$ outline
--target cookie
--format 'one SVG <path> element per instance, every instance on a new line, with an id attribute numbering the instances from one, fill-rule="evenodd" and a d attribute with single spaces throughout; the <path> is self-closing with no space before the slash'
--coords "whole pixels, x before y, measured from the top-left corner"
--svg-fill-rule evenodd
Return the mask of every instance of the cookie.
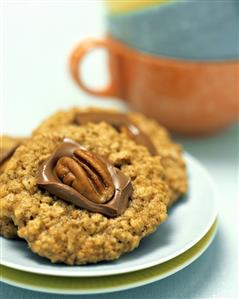
<path id="1" fill-rule="evenodd" d="M 22 138 L 18 138 L 12 137 L 5 135 L 1 135 L 0 138 L 0 173 L 3 171 L 5 166 L 7 162 L 11 157 L 14 153 L 17 148 L 21 143 L 24 139 Z"/>
<path id="2" fill-rule="evenodd" d="M 167 208 L 169 200 L 169 189 L 164 180 L 164 169 L 161 164 L 159 156 L 152 156 L 144 146 L 138 145 L 123 133 L 119 132 L 106 123 L 94 124 L 90 123 L 80 126 L 68 125 L 50 132 L 39 133 L 18 148 L 14 155 L 6 166 L 4 173 L 0 177 L 0 209 L 5 216 L 12 220 L 17 227 L 19 236 L 27 241 L 32 251 L 49 259 L 53 262 L 63 262 L 71 265 L 76 264 L 95 263 L 100 261 L 117 259 L 123 254 L 132 250 L 138 246 L 141 239 L 154 231 L 167 218 Z M 92 196 L 92 187 L 98 191 Z"/>
<path id="3" fill-rule="evenodd" d="M 8 217 L 1 215 L 0 220 L 0 235 L 4 236 L 6 238 L 11 238 L 9 239 L 17 238 L 17 226 L 15 226 L 11 218 L 12 217 Z"/>
<path id="4" fill-rule="evenodd" d="M 5 135 L 1 135 L 0 138 L 0 174 L 3 172 L 9 159 L 10 159 L 16 150 L 19 145 L 25 140 L 24 138 L 20 138 L 12 137 Z M 0 234 L 7 238 L 13 238 L 17 237 L 17 229 L 12 220 L 12 219 L 5 216 L 0 216 Z"/>
<path id="5" fill-rule="evenodd" d="M 58 127 L 71 124 L 77 126 L 91 122 L 99 122 L 104 121 L 114 126 L 117 130 L 124 131 L 125 134 L 139 144 L 146 146 L 152 155 L 159 155 L 161 158 L 161 162 L 165 169 L 165 179 L 170 188 L 170 200 L 169 205 L 171 205 L 180 198 L 187 192 L 188 184 L 185 162 L 184 162 L 182 154 L 182 149 L 180 145 L 174 143 L 171 139 L 169 134 L 166 129 L 161 126 L 155 121 L 137 113 L 121 113 L 115 110 L 106 110 L 95 108 L 81 109 L 77 108 L 73 108 L 67 111 L 61 111 L 57 112 L 47 119 L 35 130 L 34 134 L 47 130 L 53 130 Z"/>

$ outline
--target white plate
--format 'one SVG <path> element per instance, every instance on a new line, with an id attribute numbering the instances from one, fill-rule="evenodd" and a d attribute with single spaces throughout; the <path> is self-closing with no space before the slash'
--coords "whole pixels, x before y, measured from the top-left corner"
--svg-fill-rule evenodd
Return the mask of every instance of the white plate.
<path id="1" fill-rule="evenodd" d="M 193 262 L 206 250 L 211 243 L 215 235 L 217 226 L 216 220 L 206 235 L 195 245 L 185 252 L 171 260 L 156 266 L 130 273 L 99 277 L 65 277 L 41 275 L 20 271 L 2 266 L 0 268 L 3 282 L 19 287 L 36 291 L 61 294 L 95 294 L 112 292 L 134 288 L 165 278 L 177 272 Z"/>
<path id="2" fill-rule="evenodd" d="M 136 271 L 154 266 L 170 260 L 186 251 L 198 242 L 208 231 L 214 222 L 217 214 L 215 199 L 214 185 L 209 175 L 199 162 L 186 153 L 185 157 L 188 170 L 190 189 L 187 196 L 172 207 L 169 212 L 169 217 L 165 223 L 159 227 L 157 231 L 153 234 L 141 241 L 139 248 L 130 253 L 126 254 L 116 261 L 99 263 L 94 265 L 70 266 L 59 264 L 51 264 L 47 259 L 42 258 L 31 252 L 24 241 L 18 240 L 8 240 L 1 237 L 1 264 L 16 269 L 29 272 L 48 275 L 61 276 L 82 277 L 114 275 Z"/>

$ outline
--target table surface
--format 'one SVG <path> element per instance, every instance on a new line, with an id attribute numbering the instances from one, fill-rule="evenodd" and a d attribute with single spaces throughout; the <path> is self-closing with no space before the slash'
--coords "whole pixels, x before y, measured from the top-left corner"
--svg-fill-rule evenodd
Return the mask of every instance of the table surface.
<path id="1" fill-rule="evenodd" d="M 104 9 L 100 1 L 56 1 L 34 1 L 30 4 L 25 1 L 0 1 L 0 19 L 2 23 L 0 27 L 1 39 L 0 57 L 4 70 L 4 75 L 0 82 L 0 98 L 1 108 L 0 123 L 4 133 L 19 135 L 27 135 L 45 117 L 57 109 L 69 107 L 73 105 L 97 105 L 102 107 L 115 106 L 126 109 L 124 104 L 114 99 L 102 101 L 84 94 L 78 88 L 71 80 L 67 67 L 68 56 L 73 46 L 80 40 L 89 36 L 102 36 L 104 32 Z M 213 136 L 201 138 L 190 138 L 175 136 L 176 140 L 184 145 L 184 149 L 200 160 L 215 180 L 218 190 L 217 200 L 219 212 L 219 227 L 218 232 L 213 242 L 206 252 L 195 262 L 183 270 L 163 280 L 141 287 L 112 294 L 85 296 L 78 296 L 77 298 L 138 298 L 239 298 L 238 280 L 238 219 L 239 175 L 239 126 L 235 125 L 226 130 Z M 103 84 L 107 79 L 104 53 L 96 53 L 82 65 L 86 80 L 92 84 Z M 0 295 L 4 299 L 54 299 L 66 298 L 66 296 L 55 295 L 29 291 L 18 288 L 1 283 Z"/>

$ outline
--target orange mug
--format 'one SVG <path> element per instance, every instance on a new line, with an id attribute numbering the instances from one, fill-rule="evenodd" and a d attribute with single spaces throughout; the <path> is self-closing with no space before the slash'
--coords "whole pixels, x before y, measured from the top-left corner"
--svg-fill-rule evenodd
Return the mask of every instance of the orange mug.
<path id="1" fill-rule="evenodd" d="M 239 112 L 239 61 L 205 62 L 199 62 L 183 60 L 169 59 L 152 55 L 134 50 L 110 38 L 105 39 L 89 39 L 82 42 L 75 48 L 70 58 L 70 67 L 71 73 L 74 79 L 83 90 L 93 95 L 108 97 L 117 97 L 125 101 L 136 110 L 156 119 L 162 124 L 172 131 L 187 134 L 204 134 L 212 132 L 225 127 L 238 120 Z M 94 90 L 86 86 L 81 79 L 81 74 L 78 70 L 84 56 L 94 49 L 100 47 L 107 49 L 109 56 L 109 68 L 111 80 L 110 84 L 103 90 Z"/>

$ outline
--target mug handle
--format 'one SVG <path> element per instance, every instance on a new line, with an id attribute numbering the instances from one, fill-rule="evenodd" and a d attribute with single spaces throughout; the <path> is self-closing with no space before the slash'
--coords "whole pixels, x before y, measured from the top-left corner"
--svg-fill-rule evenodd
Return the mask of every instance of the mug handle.
<path id="1" fill-rule="evenodd" d="M 93 95 L 100 96 L 115 97 L 119 97 L 119 86 L 117 78 L 117 74 L 111 72 L 111 77 L 109 85 L 103 89 L 99 90 L 90 88 L 85 85 L 81 78 L 81 71 L 79 71 L 79 67 L 85 55 L 90 54 L 88 53 L 96 48 L 106 48 L 109 53 L 109 55 L 114 54 L 120 54 L 120 49 L 112 42 L 107 39 L 97 39 L 91 38 L 81 42 L 73 51 L 70 57 L 69 65 L 71 74 L 76 83 L 85 91 Z"/>

